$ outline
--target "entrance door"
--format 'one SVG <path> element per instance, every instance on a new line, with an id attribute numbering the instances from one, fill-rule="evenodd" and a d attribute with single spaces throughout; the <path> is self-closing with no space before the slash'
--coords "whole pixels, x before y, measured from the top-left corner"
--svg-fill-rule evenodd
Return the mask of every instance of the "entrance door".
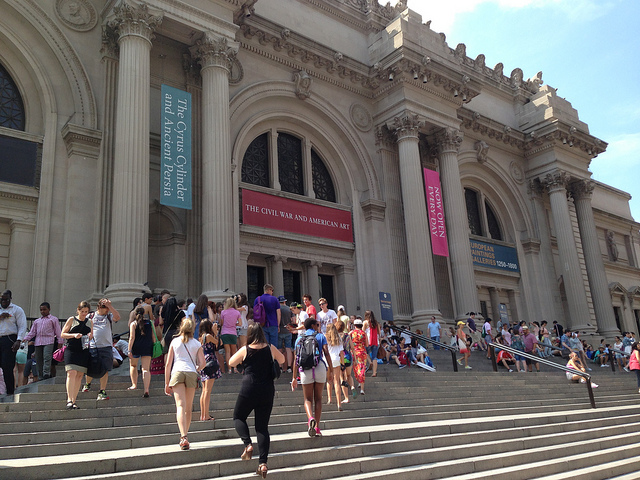
<path id="1" fill-rule="evenodd" d="M 301 273 L 297 271 L 284 270 L 283 273 L 284 293 L 283 293 L 288 302 L 289 303 L 294 302 L 302 303 L 301 286 L 300 288 L 301 280 Z"/>
<path id="2" fill-rule="evenodd" d="M 333 280 L 333 276 L 327 275 L 319 275 L 320 291 L 320 296 L 325 298 L 327 300 L 329 308 L 336 310 L 337 306 L 335 302 Z"/>
<path id="3" fill-rule="evenodd" d="M 247 289 L 248 305 L 253 306 L 255 300 L 258 296 L 264 294 L 263 290 L 265 281 L 265 268 L 252 266 L 247 266 Z"/>

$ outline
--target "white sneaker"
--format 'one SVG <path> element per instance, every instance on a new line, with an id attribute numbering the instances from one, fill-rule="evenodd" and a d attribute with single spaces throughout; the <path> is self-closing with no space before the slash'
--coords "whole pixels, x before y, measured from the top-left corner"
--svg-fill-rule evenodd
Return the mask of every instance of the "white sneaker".
<path id="1" fill-rule="evenodd" d="M 591 384 L 592 388 L 598 388 L 599 385 L 592 382 Z"/>
<path id="2" fill-rule="evenodd" d="M 509 372 L 513 372 L 513 370 L 511 369 L 508 370 Z"/>
<path id="3" fill-rule="evenodd" d="M 629 372 L 628 368 L 627 367 L 623 367 L 623 369 L 625 372 Z"/>
<path id="4" fill-rule="evenodd" d="M 602 367 L 600 368 L 607 367 L 609 366 L 604 364 L 600 366 Z"/>
<path id="5" fill-rule="evenodd" d="M 592 371 L 592 368 L 587 368 L 588 371 Z"/>
<path id="6" fill-rule="evenodd" d="M 470 366 L 465 366 L 465 369 L 469 369 L 469 370 L 473 368 Z"/>

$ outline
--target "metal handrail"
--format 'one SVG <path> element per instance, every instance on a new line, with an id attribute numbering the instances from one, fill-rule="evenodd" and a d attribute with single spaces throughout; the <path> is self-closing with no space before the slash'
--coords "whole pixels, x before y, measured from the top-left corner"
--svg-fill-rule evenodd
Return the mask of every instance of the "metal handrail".
<path id="1" fill-rule="evenodd" d="M 514 355 L 518 355 L 548 366 L 583 377 L 587 386 L 590 401 L 592 408 L 596 408 L 594 395 L 591 383 L 591 375 L 585 372 L 581 372 L 580 370 L 568 368 L 551 361 L 545 359 L 533 354 L 521 351 L 505 345 L 489 342 L 488 344 L 490 351 L 492 365 L 494 372 L 498 372 L 495 351 L 496 348 L 506 351 Z"/>
<path id="2" fill-rule="evenodd" d="M 413 332 L 405 327 L 397 326 L 392 322 L 389 322 L 389 324 L 393 329 L 402 333 L 406 333 L 411 336 L 429 343 L 440 347 L 451 352 L 452 357 L 452 361 L 454 372 L 458 372 L 458 366 L 456 356 L 458 350 L 457 348 L 447 344 L 433 340 L 430 338 Z"/>

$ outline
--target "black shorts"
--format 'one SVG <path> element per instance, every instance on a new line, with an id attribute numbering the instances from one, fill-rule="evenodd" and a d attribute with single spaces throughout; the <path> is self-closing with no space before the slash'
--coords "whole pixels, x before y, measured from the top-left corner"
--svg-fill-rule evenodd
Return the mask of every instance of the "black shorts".
<path id="1" fill-rule="evenodd" d="M 536 360 L 528 358 L 525 357 L 526 366 L 527 365 L 537 364 L 540 363 Z M 528 351 L 527 353 L 529 353 Z"/>

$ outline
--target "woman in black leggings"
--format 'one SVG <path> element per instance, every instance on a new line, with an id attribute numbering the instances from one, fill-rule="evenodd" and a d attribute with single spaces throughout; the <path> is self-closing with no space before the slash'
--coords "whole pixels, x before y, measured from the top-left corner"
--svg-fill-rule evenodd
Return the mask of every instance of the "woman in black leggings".
<path id="1" fill-rule="evenodd" d="M 233 368 L 242 363 L 244 368 L 243 373 L 244 377 L 233 415 L 236 430 L 246 447 L 241 456 L 242 460 L 251 460 L 253 452 L 253 448 L 248 426 L 246 421 L 251 411 L 255 411 L 255 427 L 260 455 L 258 468 L 256 473 L 266 479 L 267 471 L 267 459 L 269 450 L 270 440 L 268 425 L 273 405 L 275 390 L 272 374 L 272 358 L 282 365 L 285 360 L 283 354 L 273 346 L 267 343 L 261 326 L 257 323 L 248 326 L 247 337 L 247 346 L 243 347 L 234 354 L 229 361 L 229 367 Z"/>

